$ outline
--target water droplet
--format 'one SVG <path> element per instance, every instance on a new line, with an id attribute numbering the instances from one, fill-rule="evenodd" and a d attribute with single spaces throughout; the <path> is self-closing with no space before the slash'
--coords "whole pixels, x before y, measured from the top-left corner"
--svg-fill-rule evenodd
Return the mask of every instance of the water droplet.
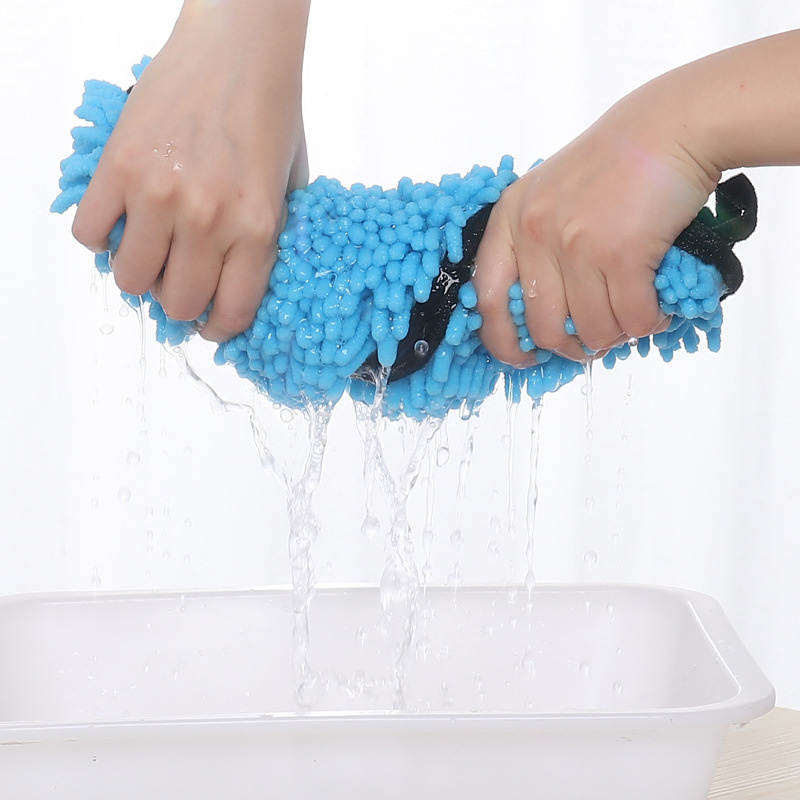
<path id="1" fill-rule="evenodd" d="M 581 674 L 584 678 L 588 678 L 590 672 L 591 666 L 591 661 L 585 660 L 581 662 L 579 667 Z"/>
<path id="2" fill-rule="evenodd" d="M 436 453 L 436 463 L 438 467 L 443 467 L 449 460 L 450 456 L 450 452 L 449 447 L 445 445 L 438 446 Z"/>
<path id="3" fill-rule="evenodd" d="M 423 529 L 422 534 L 422 540 L 425 551 L 429 553 L 435 538 L 435 533 L 434 529 L 430 526 L 426 525 Z"/>
<path id="4" fill-rule="evenodd" d="M 453 571 L 447 576 L 447 584 L 455 588 L 461 585 L 463 581 L 463 575 L 462 577 L 460 562 L 456 561 L 453 566 Z"/>
<path id="5" fill-rule="evenodd" d="M 99 326 L 99 330 L 101 334 L 107 336 L 114 332 L 114 325 L 109 322 L 104 322 Z"/>
<path id="6" fill-rule="evenodd" d="M 493 539 L 488 542 L 487 547 L 488 551 L 494 555 L 498 557 L 501 555 L 501 549 L 499 541 L 495 539 Z"/>
<path id="7" fill-rule="evenodd" d="M 584 503 L 587 513 L 592 514 L 594 510 L 596 503 L 594 496 L 586 496 Z"/>
<path id="8" fill-rule="evenodd" d="M 375 517 L 370 515 L 366 517 L 362 523 L 361 528 L 362 534 L 371 539 L 379 533 L 380 529 L 380 521 Z"/>
<path id="9" fill-rule="evenodd" d="M 527 674 L 531 675 L 535 675 L 535 666 L 536 668 L 535 658 L 532 652 L 528 650 L 523 657 L 522 662 L 522 668 Z"/>
<path id="10" fill-rule="evenodd" d="M 129 315 L 130 309 L 127 303 L 123 302 L 120 307 L 118 312 L 120 317 L 125 319 Z"/>
<path id="11" fill-rule="evenodd" d="M 406 619 L 412 614 L 416 606 L 418 583 L 415 575 L 408 572 L 395 558 L 389 558 L 381 578 L 380 589 L 381 606 L 385 616 L 390 620 L 395 617 Z"/>
<path id="12" fill-rule="evenodd" d="M 101 583 L 101 579 L 98 568 L 94 567 L 92 572 L 91 581 L 90 580 L 92 591 L 96 591 L 100 589 Z"/>
<path id="13" fill-rule="evenodd" d="M 183 522 L 183 526 L 185 530 L 190 530 L 193 526 L 193 521 L 190 517 L 186 517 Z"/>
<path id="14" fill-rule="evenodd" d="M 295 415 L 294 411 L 290 408 L 282 407 L 280 413 L 280 420 L 286 424 L 292 423 L 294 421 Z"/>
<path id="15" fill-rule="evenodd" d="M 365 691 L 367 681 L 366 674 L 362 668 L 355 671 L 352 685 L 354 690 L 357 695 L 363 695 Z"/>
<path id="16" fill-rule="evenodd" d="M 187 457 L 191 456 L 193 452 L 193 450 L 191 446 L 190 445 L 186 445 L 183 449 L 183 455 Z"/>
<path id="17" fill-rule="evenodd" d="M 313 675 L 302 682 L 296 692 L 297 703 L 305 709 L 313 709 L 321 700 L 323 692 L 323 686 L 321 681 L 318 676 Z"/>
<path id="18" fill-rule="evenodd" d="M 452 546 L 456 547 L 460 547 L 463 542 L 463 536 L 462 532 L 460 528 L 455 528 L 451 534 L 450 538 L 450 542 Z"/>
<path id="19" fill-rule="evenodd" d="M 430 562 L 428 560 L 423 566 L 421 570 L 421 574 L 423 582 L 427 586 L 431 582 L 433 575 L 433 568 Z"/>
<path id="20" fill-rule="evenodd" d="M 592 567 L 596 565 L 598 560 L 598 556 L 597 552 L 593 550 L 590 550 L 584 553 L 584 561 L 587 566 Z"/>
<path id="21" fill-rule="evenodd" d="M 535 588 L 536 579 L 535 578 L 535 574 L 532 568 L 529 568 L 526 573 L 525 582 L 525 587 L 527 591 L 528 597 L 528 601 L 530 602 L 532 594 Z"/>
<path id="22" fill-rule="evenodd" d="M 623 683 L 620 681 L 615 681 L 612 688 L 615 694 L 621 695 L 623 691 Z"/>
<path id="23" fill-rule="evenodd" d="M 440 689 L 441 695 L 441 702 L 443 707 L 446 708 L 452 706 L 453 702 L 452 697 L 450 693 L 450 688 L 447 682 L 442 682 Z"/>
<path id="24" fill-rule="evenodd" d="M 537 297 L 536 279 L 532 279 L 527 288 L 526 294 L 529 299 L 533 299 Z"/>
<path id="25" fill-rule="evenodd" d="M 95 496 L 94 496 L 90 498 L 90 505 L 92 509 L 96 509 L 98 507 L 99 503 L 99 498 Z"/>
<path id="26" fill-rule="evenodd" d="M 425 340 L 419 340 L 415 343 L 414 348 L 415 354 L 420 357 L 424 357 L 428 354 L 429 350 L 429 343 Z"/>
<path id="27" fill-rule="evenodd" d="M 126 463 L 128 467 L 133 467 L 139 464 L 141 459 L 140 454 L 136 451 L 129 451 L 126 457 Z"/>
<path id="28" fill-rule="evenodd" d="M 614 532 L 611 537 L 611 541 L 614 546 L 619 546 L 619 545 L 621 541 L 621 537 L 619 532 Z"/>
<path id="29" fill-rule="evenodd" d="M 431 644 L 431 639 L 427 636 L 422 636 L 418 641 L 416 647 L 417 654 L 422 657 L 423 660 L 427 659 L 428 654 L 430 650 Z"/>
<path id="30" fill-rule="evenodd" d="M 117 497 L 119 503 L 123 505 L 127 505 L 131 499 L 131 490 L 127 487 L 122 487 L 118 490 Z"/>

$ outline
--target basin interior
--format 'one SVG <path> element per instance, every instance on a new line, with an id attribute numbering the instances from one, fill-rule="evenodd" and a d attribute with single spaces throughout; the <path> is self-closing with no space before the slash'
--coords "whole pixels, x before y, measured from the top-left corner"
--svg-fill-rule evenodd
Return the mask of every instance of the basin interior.
<path id="1" fill-rule="evenodd" d="M 485 715 L 611 714 L 705 707 L 734 698 L 741 688 L 721 654 L 726 643 L 714 642 L 689 595 L 649 587 L 540 587 L 532 592 L 511 588 L 431 588 L 418 596 L 414 613 L 382 603 L 379 589 L 358 587 L 318 590 L 310 605 L 306 682 L 292 666 L 303 661 L 292 634 L 295 618 L 290 590 L 272 589 L 265 591 L 25 596 L 0 600 L 0 719 L 3 723 L 76 724 L 115 721 L 231 718 L 262 715 L 396 713 L 398 708 L 414 714 Z"/>

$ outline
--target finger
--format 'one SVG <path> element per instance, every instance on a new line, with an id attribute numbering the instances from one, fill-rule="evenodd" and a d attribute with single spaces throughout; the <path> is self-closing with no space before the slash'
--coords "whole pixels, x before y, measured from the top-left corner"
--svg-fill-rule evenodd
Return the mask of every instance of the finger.
<path id="1" fill-rule="evenodd" d="M 575 270 L 580 277 L 579 281 L 572 280 L 566 288 L 567 301 L 578 338 L 585 347 L 592 351 L 604 350 L 630 338 L 614 314 L 607 286 L 602 274 L 592 269 Z"/>
<path id="2" fill-rule="evenodd" d="M 483 320 L 479 336 L 486 349 L 499 361 L 518 367 L 532 366 L 535 362 L 535 354 L 523 352 L 520 348 L 518 330 L 513 321 L 509 307 L 509 289 L 519 278 L 516 259 L 504 221 L 501 207 L 497 205 L 490 216 L 476 255 L 474 275 L 472 281 L 478 297 L 477 309 Z"/>
<path id="3" fill-rule="evenodd" d="M 631 337 L 640 338 L 659 331 L 669 325 L 669 318 L 660 308 L 656 292 L 653 285 L 653 272 L 640 266 L 636 269 L 630 268 L 624 278 L 610 281 L 608 288 L 610 302 L 615 316 L 623 330 Z"/>
<path id="4" fill-rule="evenodd" d="M 212 308 L 207 321 L 200 331 L 202 337 L 211 341 L 223 342 L 248 328 L 252 322 L 267 290 L 269 279 L 276 254 L 275 246 L 254 245 L 240 241 L 232 246 L 228 253 L 217 285 Z"/>
<path id="5" fill-rule="evenodd" d="M 585 361 L 587 356 L 577 336 L 568 334 L 564 325 L 570 314 L 561 269 L 548 250 L 530 237 L 517 237 L 517 253 L 524 296 L 526 325 L 537 347 L 554 352 L 572 360 Z"/>
<path id="6" fill-rule="evenodd" d="M 195 320 L 204 313 L 216 292 L 225 256 L 224 248 L 209 244 L 207 239 L 191 235 L 183 229 L 176 232 L 171 244 L 163 275 L 156 290 L 157 297 L 167 315 L 174 320 Z"/>
<path id="7" fill-rule="evenodd" d="M 661 333 L 669 329 L 673 319 L 672 315 L 663 314 L 662 311 L 663 316 L 662 320 L 656 327 L 652 332 L 654 334 Z"/>
<path id="8" fill-rule="evenodd" d="M 145 294 L 152 286 L 167 261 L 172 239 L 172 222 L 152 204 L 141 202 L 128 207 L 124 232 L 118 250 L 113 261 L 113 274 L 119 288 L 123 291 L 136 295 Z"/>
<path id="9" fill-rule="evenodd" d="M 72 234 L 76 240 L 94 252 L 101 253 L 108 249 L 108 239 L 110 232 L 125 210 L 123 196 L 113 188 L 114 184 L 106 183 L 98 166 L 98 171 L 90 182 L 79 204 L 72 226 Z"/>

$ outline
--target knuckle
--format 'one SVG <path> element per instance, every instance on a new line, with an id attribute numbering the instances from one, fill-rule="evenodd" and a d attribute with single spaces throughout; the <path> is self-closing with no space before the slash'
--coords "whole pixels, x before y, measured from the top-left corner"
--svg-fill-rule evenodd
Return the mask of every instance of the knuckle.
<path id="1" fill-rule="evenodd" d="M 181 198 L 182 216 L 187 227 L 196 234 L 204 235 L 209 233 L 218 223 L 224 211 L 224 206 L 217 192 L 211 187 L 195 187 L 190 192 L 186 192 Z"/>
<path id="2" fill-rule="evenodd" d="M 80 244 L 93 249 L 98 243 L 89 223 L 82 214 L 76 213 L 71 229 L 72 235 Z"/>
<path id="3" fill-rule="evenodd" d="M 507 299 L 503 297 L 501 292 L 497 291 L 485 291 L 479 294 L 477 309 L 485 320 L 495 319 L 504 314 L 508 314 L 508 303 Z"/>
<path id="4" fill-rule="evenodd" d="M 529 204 L 521 211 L 520 218 L 520 227 L 522 232 L 530 241 L 540 244 L 544 243 L 548 224 L 544 209 L 540 208 L 537 204 Z"/>
<path id="5" fill-rule="evenodd" d="M 237 221 L 243 238 L 257 245 L 273 247 L 277 241 L 280 231 L 282 216 L 282 207 L 275 208 L 269 203 L 260 199 L 254 199 L 244 203 L 237 211 Z"/>

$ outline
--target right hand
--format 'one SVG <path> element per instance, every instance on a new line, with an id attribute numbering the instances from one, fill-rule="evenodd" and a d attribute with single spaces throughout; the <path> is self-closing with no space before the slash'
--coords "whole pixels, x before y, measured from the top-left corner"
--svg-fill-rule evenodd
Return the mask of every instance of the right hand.
<path id="1" fill-rule="evenodd" d="M 518 280 L 523 288 L 526 324 L 536 346 L 575 360 L 584 361 L 624 342 L 665 329 L 670 322 L 659 307 L 653 283 L 656 269 L 672 243 L 703 206 L 720 175 L 707 173 L 663 123 L 659 109 L 648 105 L 647 93 L 628 97 L 570 144 L 507 188 L 494 208 L 476 257 L 475 286 L 478 296 L 478 309 L 484 320 L 480 333 L 483 343 L 497 359 L 516 366 L 531 366 L 536 354 L 522 353 L 508 307 L 508 288 Z M 568 336 L 563 326 L 568 315 L 573 320 L 577 334 Z"/>

